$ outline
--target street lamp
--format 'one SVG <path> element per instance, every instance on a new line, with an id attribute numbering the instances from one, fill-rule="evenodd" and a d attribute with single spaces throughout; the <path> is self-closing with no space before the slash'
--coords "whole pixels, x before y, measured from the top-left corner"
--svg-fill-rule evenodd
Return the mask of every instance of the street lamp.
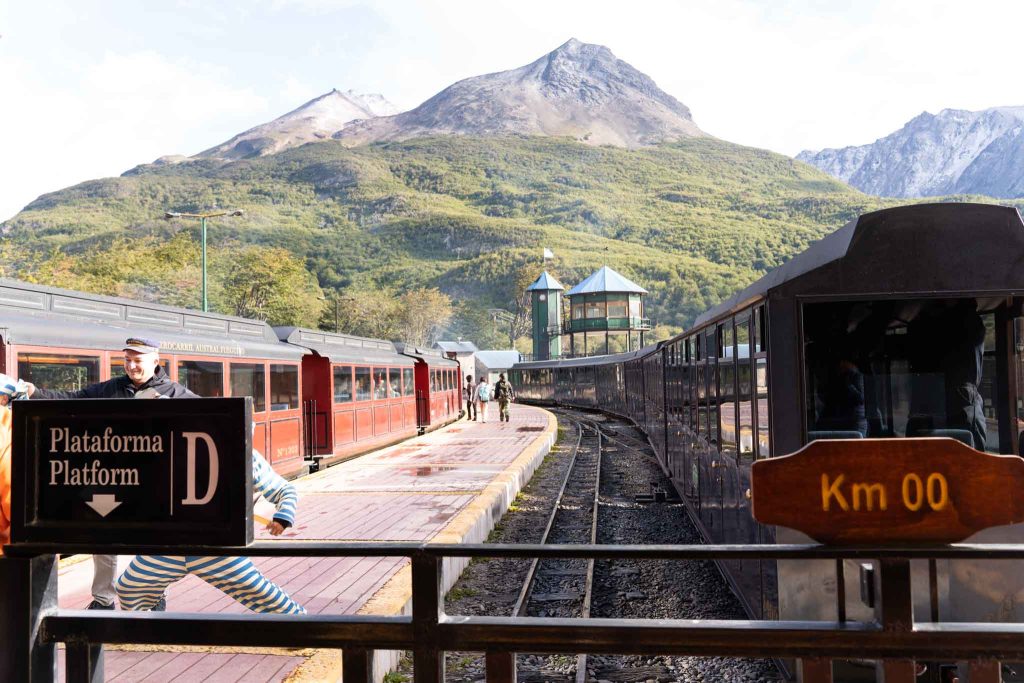
<path id="1" fill-rule="evenodd" d="M 208 312 L 207 285 L 207 224 L 206 222 L 208 218 L 224 216 L 239 217 L 245 213 L 241 210 L 222 210 L 213 212 L 201 213 L 187 213 L 168 211 L 164 214 L 164 219 L 183 218 L 197 218 L 201 220 L 201 253 L 202 289 L 202 312 Z"/>

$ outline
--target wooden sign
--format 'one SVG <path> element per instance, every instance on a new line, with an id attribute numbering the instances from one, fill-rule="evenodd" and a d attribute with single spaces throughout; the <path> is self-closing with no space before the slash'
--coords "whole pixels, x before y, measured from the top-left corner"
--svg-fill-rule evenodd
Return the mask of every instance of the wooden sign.
<path id="1" fill-rule="evenodd" d="M 251 400 L 243 398 L 200 398 L 173 400 L 140 400 L 120 399 L 15 401 L 13 405 L 12 490 L 12 542 L 79 542 L 101 544 L 148 543 L 199 545 L 248 545 L 252 540 L 252 505 Z"/>
<path id="2" fill-rule="evenodd" d="M 794 454 L 755 462 L 752 469 L 752 514 L 760 523 L 788 527 L 805 533 L 819 542 L 834 545 L 895 544 L 910 542 L 949 543 L 960 541 L 985 528 L 1024 521 L 1024 457 L 985 454 L 948 437 L 891 439 L 823 440 L 813 442 Z"/>

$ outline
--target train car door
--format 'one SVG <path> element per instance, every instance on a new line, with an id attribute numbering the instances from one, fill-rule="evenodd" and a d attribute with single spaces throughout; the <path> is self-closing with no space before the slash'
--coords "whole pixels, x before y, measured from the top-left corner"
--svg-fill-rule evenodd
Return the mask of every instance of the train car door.
<path id="1" fill-rule="evenodd" d="M 9 374 L 7 369 L 9 364 L 8 357 L 8 346 L 7 342 L 8 338 L 8 328 L 0 328 L 0 373 Z"/>

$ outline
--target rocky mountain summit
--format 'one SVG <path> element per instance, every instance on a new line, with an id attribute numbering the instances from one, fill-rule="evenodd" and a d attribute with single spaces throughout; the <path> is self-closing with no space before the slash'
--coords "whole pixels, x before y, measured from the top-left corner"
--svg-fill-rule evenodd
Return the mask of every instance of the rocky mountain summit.
<path id="1" fill-rule="evenodd" d="M 239 134 L 222 144 L 196 155 L 202 158 L 240 159 L 268 155 L 312 141 L 326 139 L 353 121 L 395 114 L 398 110 L 380 94 L 360 94 L 350 90 L 343 92 L 333 89 L 278 118 Z M 166 162 L 172 159 L 161 159 Z"/>
<path id="2" fill-rule="evenodd" d="M 866 193 L 882 196 L 906 198 L 955 194 L 979 194 L 1002 198 L 1024 197 L 1024 107 L 998 107 L 975 112 L 947 108 L 936 115 L 925 112 L 911 120 L 901 129 L 868 145 L 801 152 L 796 158 L 818 168 Z"/>
<path id="3" fill-rule="evenodd" d="M 512 70 L 468 78 L 449 86 L 414 109 L 394 116 L 358 121 L 338 131 L 333 137 L 350 146 L 385 140 L 399 140 L 432 135 L 514 135 L 569 136 L 587 143 L 634 147 L 705 135 L 695 124 L 687 107 L 659 88 L 652 79 L 616 57 L 608 48 L 571 39 L 557 49 L 528 65 Z"/>

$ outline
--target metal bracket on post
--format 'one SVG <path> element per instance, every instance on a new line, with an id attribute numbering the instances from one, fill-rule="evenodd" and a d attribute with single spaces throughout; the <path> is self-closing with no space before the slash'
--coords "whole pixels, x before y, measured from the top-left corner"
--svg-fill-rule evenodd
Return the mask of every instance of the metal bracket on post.
<path id="1" fill-rule="evenodd" d="M 0 604 L 0 657 L 0 680 L 38 683 L 56 681 L 56 646 L 42 641 L 41 624 L 43 616 L 57 607 L 57 584 L 56 557 L 51 554 L 26 559 L 16 558 L 0 558 L 0 585 L 18 588 L 9 590 Z"/>
<path id="2" fill-rule="evenodd" d="M 415 683 L 443 683 L 445 664 L 444 652 L 439 649 L 438 624 L 443 612 L 443 593 L 442 576 L 443 558 L 429 554 L 421 550 L 412 556 L 412 615 L 415 644 L 413 652 Z"/>
<path id="3" fill-rule="evenodd" d="M 883 559 L 876 564 L 875 616 L 885 632 L 905 632 L 912 631 L 914 627 L 913 602 L 911 591 L 911 571 L 909 559 Z M 907 659 L 890 659 L 878 662 L 878 680 L 884 683 L 914 683 L 916 678 L 914 661 Z"/>

